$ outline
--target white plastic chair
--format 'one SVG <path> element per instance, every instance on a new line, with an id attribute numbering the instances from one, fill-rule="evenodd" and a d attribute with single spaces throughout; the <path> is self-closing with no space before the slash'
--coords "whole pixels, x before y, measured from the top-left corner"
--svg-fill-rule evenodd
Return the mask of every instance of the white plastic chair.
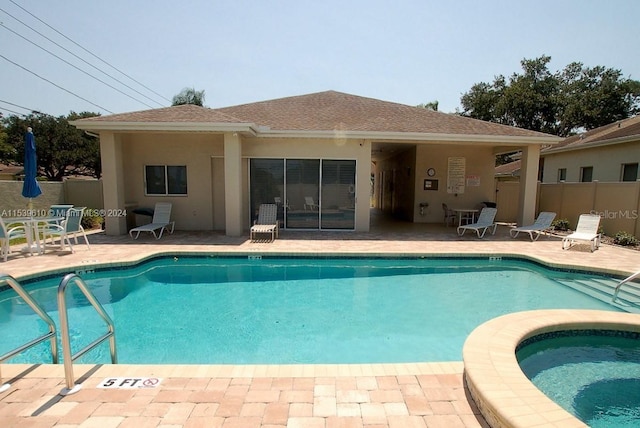
<path id="1" fill-rule="evenodd" d="M 84 211 L 86 207 L 73 207 L 75 208 L 70 208 L 66 211 L 65 220 L 60 224 L 47 224 L 41 231 L 45 240 L 49 237 L 53 241 L 56 237 L 60 239 L 60 250 L 64 250 L 66 242 L 70 250 L 73 254 L 74 250 L 70 238 L 73 237 L 75 244 L 78 244 L 78 233 L 83 236 L 88 249 L 90 249 L 90 245 L 84 229 L 81 224 Z"/>
<path id="2" fill-rule="evenodd" d="M 497 212 L 497 208 L 492 208 L 485 207 L 481 211 L 479 216 L 477 222 L 472 224 L 462 225 L 457 228 L 457 232 L 460 237 L 468 230 L 472 230 L 476 232 L 479 238 L 483 238 L 485 234 L 488 229 L 493 228 L 492 234 L 495 234 L 496 229 L 497 225 L 494 221 Z"/>
<path id="3" fill-rule="evenodd" d="M 169 230 L 169 234 L 174 232 L 175 222 L 171 220 L 171 216 L 172 204 L 167 202 L 160 202 L 155 204 L 154 212 L 151 223 L 133 228 L 129 231 L 130 236 L 133 237 L 133 233 L 136 232 L 135 240 L 139 237 L 140 232 L 151 232 L 156 239 L 161 239 L 164 230 Z"/>
<path id="4" fill-rule="evenodd" d="M 315 203 L 313 197 L 307 196 L 305 198 L 304 209 L 306 210 L 308 209 L 313 211 L 318 210 L 319 206 Z"/>
<path id="5" fill-rule="evenodd" d="M 8 228 L 0 216 L 0 253 L 3 257 L 3 259 L 6 263 L 10 250 L 10 240 L 18 238 L 27 238 L 25 226 L 21 225 Z"/>
<path id="6" fill-rule="evenodd" d="M 532 225 L 526 226 L 522 226 L 514 228 L 510 230 L 510 234 L 512 238 L 516 238 L 520 232 L 527 233 L 529 234 L 531 241 L 537 240 L 541 234 L 547 231 L 551 228 L 551 225 L 556 216 L 556 212 L 541 212 L 536 219 Z"/>
<path id="7" fill-rule="evenodd" d="M 578 241 L 585 241 L 589 243 L 591 251 L 592 252 L 600 246 L 601 235 L 598 231 L 601 218 L 599 215 L 583 214 L 579 218 L 575 232 L 570 234 L 563 238 L 562 243 L 562 249 L 567 249 L 574 245 Z"/>

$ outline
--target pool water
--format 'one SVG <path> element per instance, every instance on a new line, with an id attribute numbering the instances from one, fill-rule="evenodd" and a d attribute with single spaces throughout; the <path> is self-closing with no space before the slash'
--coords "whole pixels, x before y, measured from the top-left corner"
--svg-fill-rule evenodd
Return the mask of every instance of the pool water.
<path id="1" fill-rule="evenodd" d="M 461 361 L 464 340 L 475 327 L 492 318 L 511 312 L 535 309 L 569 308 L 619 310 L 562 284 L 558 280 L 587 278 L 581 274 L 547 270 L 536 264 L 520 260 L 456 259 L 359 259 L 263 258 L 167 257 L 149 261 L 128 269 L 88 272 L 81 275 L 115 323 L 118 358 L 120 363 L 147 364 L 233 364 L 354 363 Z M 0 355 L 45 331 L 46 326 L 10 291 L 0 292 Z M 107 329 L 76 287 L 68 291 L 69 321 L 73 352 L 83 348 Z M 24 286 L 59 325 L 55 291 L 62 276 Z M 12 358 L 10 362 L 49 363 L 48 342 Z M 107 343 L 81 357 L 79 362 L 106 363 L 110 361 Z"/>
<path id="2" fill-rule="evenodd" d="M 522 370 L 541 391 L 566 410 L 591 427 L 598 428 L 610 427 L 621 428 L 640 426 L 640 337 L 637 333 L 622 337 L 619 332 L 586 330 L 533 341 L 518 350 L 517 357 Z"/>

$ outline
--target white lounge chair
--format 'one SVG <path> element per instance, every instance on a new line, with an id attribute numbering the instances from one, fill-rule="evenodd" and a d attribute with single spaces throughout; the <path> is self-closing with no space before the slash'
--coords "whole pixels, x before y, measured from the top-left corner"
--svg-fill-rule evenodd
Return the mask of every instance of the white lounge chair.
<path id="1" fill-rule="evenodd" d="M 308 209 L 313 211 L 317 211 L 319 207 L 314 201 L 313 197 L 307 196 L 305 196 L 305 198 L 304 209 L 307 210 Z"/>
<path id="2" fill-rule="evenodd" d="M 512 238 L 516 238 L 520 232 L 527 233 L 529 234 L 531 241 L 537 240 L 541 234 L 547 232 L 551 227 L 551 225 L 556 216 L 556 212 L 540 212 L 537 218 L 532 225 L 516 227 L 510 230 L 510 234 Z"/>
<path id="3" fill-rule="evenodd" d="M 575 232 L 572 233 L 563 238 L 562 243 L 562 248 L 567 249 L 574 245 L 578 241 L 585 241 L 590 243 L 591 250 L 592 252 L 600 246 L 601 235 L 598 231 L 601 218 L 599 215 L 583 214 L 579 218 Z"/>
<path id="4" fill-rule="evenodd" d="M 154 212 L 151 223 L 133 228 L 129 232 L 130 236 L 133 237 L 133 233 L 136 232 L 135 240 L 139 237 L 140 232 L 149 232 L 153 234 L 156 239 L 160 239 L 165 230 L 169 230 L 169 234 L 174 232 L 175 222 L 171 220 L 171 215 L 172 203 L 160 202 L 155 204 Z"/>
<path id="5" fill-rule="evenodd" d="M 271 241 L 278 237 L 279 231 L 279 227 L 277 217 L 277 204 L 261 204 L 259 208 L 258 218 L 255 223 L 250 229 L 250 241 L 257 241 L 256 235 L 261 234 L 271 234 Z"/>
<path id="6" fill-rule="evenodd" d="M 479 216 L 477 222 L 470 224 L 462 225 L 457 228 L 457 232 L 460 237 L 468 230 L 472 230 L 476 232 L 479 238 L 483 238 L 485 234 L 488 229 L 493 228 L 492 234 L 495 234 L 496 229 L 497 225 L 494 221 L 497 212 L 497 208 L 492 208 L 485 207 L 481 211 Z"/>

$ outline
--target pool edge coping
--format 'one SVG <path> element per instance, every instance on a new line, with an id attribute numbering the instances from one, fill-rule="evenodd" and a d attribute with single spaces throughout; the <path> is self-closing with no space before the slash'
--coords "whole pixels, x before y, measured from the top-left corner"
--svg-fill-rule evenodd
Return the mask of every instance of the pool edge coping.
<path id="1" fill-rule="evenodd" d="M 541 333 L 563 330 L 602 329 L 623 330 L 640 332 L 640 315 L 596 310 L 560 310 L 540 310 L 517 312 L 498 317 L 484 323 L 473 330 L 466 340 L 463 347 L 464 380 L 475 403 L 488 423 L 493 427 L 529 428 L 543 426 L 559 426 L 586 427 L 588 426 L 554 402 L 538 389 L 523 373 L 516 359 L 516 348 L 523 340 Z"/>

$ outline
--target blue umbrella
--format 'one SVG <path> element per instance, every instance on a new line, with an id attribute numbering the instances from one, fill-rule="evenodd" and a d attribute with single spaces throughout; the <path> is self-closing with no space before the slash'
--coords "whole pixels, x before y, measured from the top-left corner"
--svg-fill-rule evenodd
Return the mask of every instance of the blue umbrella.
<path id="1" fill-rule="evenodd" d="M 36 197 L 43 193 L 36 179 L 37 173 L 37 162 L 35 138 L 30 127 L 28 131 L 25 137 L 25 148 L 24 171 L 25 176 L 24 178 L 22 194 L 24 198 L 29 198 L 29 210 L 32 210 L 32 203 L 31 199 Z"/>

